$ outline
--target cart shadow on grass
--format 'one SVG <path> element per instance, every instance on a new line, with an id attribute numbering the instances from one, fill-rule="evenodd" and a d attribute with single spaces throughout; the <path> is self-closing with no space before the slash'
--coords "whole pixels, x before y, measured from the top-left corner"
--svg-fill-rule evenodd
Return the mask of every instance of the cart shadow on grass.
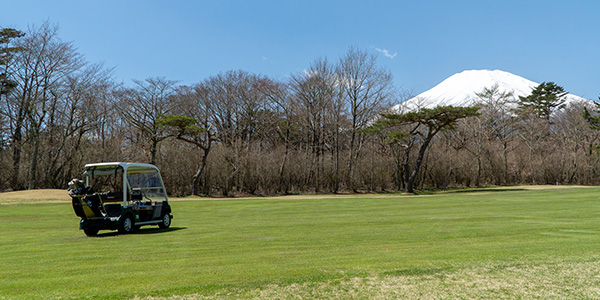
<path id="1" fill-rule="evenodd" d="M 98 238 L 111 237 L 117 236 L 138 235 L 149 235 L 166 233 L 178 231 L 187 229 L 187 227 L 171 227 L 166 229 L 154 228 L 141 228 L 131 233 L 124 234 L 117 231 L 100 232 L 94 237 Z"/>

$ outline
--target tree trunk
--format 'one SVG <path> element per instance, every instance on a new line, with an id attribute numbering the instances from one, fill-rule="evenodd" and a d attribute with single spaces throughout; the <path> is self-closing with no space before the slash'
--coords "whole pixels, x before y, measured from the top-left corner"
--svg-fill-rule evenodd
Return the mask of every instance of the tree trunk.
<path id="1" fill-rule="evenodd" d="M 20 169 L 21 151 L 21 140 L 20 133 L 18 139 L 16 136 L 13 140 L 13 165 L 11 183 L 11 187 L 14 191 L 19 189 L 19 173 Z"/>
<path id="2" fill-rule="evenodd" d="M 22 132 L 21 132 L 23 124 L 23 118 L 19 112 L 19 116 L 16 122 L 15 129 L 13 135 L 13 166 L 11 182 L 11 187 L 14 191 L 19 189 L 19 178 L 21 157 L 22 143 Z"/>
<path id="3" fill-rule="evenodd" d="M 410 145 L 406 147 L 404 161 L 402 162 L 403 174 L 403 186 L 406 190 L 407 188 L 407 184 L 409 180 L 410 174 L 410 170 L 409 166 L 410 156 L 412 145 Z"/>
<path id="4" fill-rule="evenodd" d="M 507 184 L 509 183 L 508 166 L 508 146 L 506 142 L 504 142 L 503 145 L 503 152 L 504 174 L 504 178 L 505 184 Z"/>
<path id="5" fill-rule="evenodd" d="M 201 176 L 203 172 L 204 167 L 204 163 L 203 161 L 197 171 L 193 177 L 193 189 L 192 194 L 195 196 L 199 195 L 199 189 Z"/>
<path id="6" fill-rule="evenodd" d="M 406 183 L 406 192 L 409 193 L 414 193 L 414 184 L 420 168 L 424 157 L 425 152 L 433 136 L 433 135 L 429 134 L 422 145 L 421 145 L 415 165 Z"/>
<path id="7" fill-rule="evenodd" d="M 150 164 L 155 165 L 156 165 L 156 159 L 157 149 L 158 141 L 154 139 L 152 139 L 151 150 L 150 156 L 151 154 L 150 160 Z"/>
<path id="8" fill-rule="evenodd" d="M 35 134 L 34 139 L 34 146 L 32 155 L 31 159 L 31 163 L 29 173 L 29 177 L 28 190 L 36 189 L 35 188 L 37 168 L 37 167 L 39 148 L 39 141 L 40 139 L 38 134 Z"/>
<path id="9" fill-rule="evenodd" d="M 335 175 L 334 184 L 334 191 L 333 191 L 336 195 L 339 191 L 340 180 L 339 171 L 339 154 L 340 150 L 339 141 L 339 117 L 337 117 L 336 120 L 335 133 L 334 162 L 334 177 Z"/>
<path id="10" fill-rule="evenodd" d="M 478 187 L 480 186 L 481 172 L 482 166 L 482 162 L 481 157 L 479 154 L 477 157 L 477 170 L 475 186 Z"/>
<path id="11" fill-rule="evenodd" d="M 284 175 L 285 167 L 287 162 L 289 151 L 289 143 L 286 143 L 285 148 L 284 156 L 280 165 L 279 172 L 279 189 L 285 193 L 283 194 L 287 194 L 289 192 L 288 189 L 288 185 L 284 183 Z"/>
<path id="12" fill-rule="evenodd" d="M 192 194 L 196 196 L 199 195 L 200 185 L 201 178 L 205 167 L 207 162 L 207 158 L 210 152 L 212 142 L 209 137 L 208 140 L 207 144 L 209 145 L 202 150 L 204 151 L 200 166 L 199 167 L 192 180 L 193 182 L 193 189 Z"/>
<path id="13" fill-rule="evenodd" d="M 403 165 L 400 159 L 396 159 L 396 176 L 395 181 L 397 189 L 398 190 L 402 190 L 403 188 L 403 183 L 402 185 L 403 179 L 402 181 L 403 176 L 402 175 Z"/>
<path id="14" fill-rule="evenodd" d="M 354 161 L 355 142 L 356 134 L 353 128 L 352 130 L 349 148 L 349 150 L 348 164 L 347 183 L 347 187 L 351 189 L 355 192 L 356 192 L 353 180 L 354 168 Z"/>

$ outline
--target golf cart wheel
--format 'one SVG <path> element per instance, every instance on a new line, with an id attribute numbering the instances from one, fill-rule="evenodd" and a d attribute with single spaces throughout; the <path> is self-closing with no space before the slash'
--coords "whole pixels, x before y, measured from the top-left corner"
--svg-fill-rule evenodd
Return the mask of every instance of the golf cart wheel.
<path id="1" fill-rule="evenodd" d="M 84 233 L 88 236 L 96 236 L 99 230 L 98 229 L 88 228 L 86 229 L 84 229 Z"/>
<path id="2" fill-rule="evenodd" d="M 121 223 L 119 229 L 117 230 L 121 233 L 132 233 L 134 230 L 134 222 L 133 217 L 129 214 L 125 216 L 125 217 Z"/>
<path id="3" fill-rule="evenodd" d="M 165 229 L 169 228 L 171 223 L 171 219 L 169 214 L 164 214 L 162 218 L 162 222 L 158 224 L 159 228 L 164 229 Z"/>

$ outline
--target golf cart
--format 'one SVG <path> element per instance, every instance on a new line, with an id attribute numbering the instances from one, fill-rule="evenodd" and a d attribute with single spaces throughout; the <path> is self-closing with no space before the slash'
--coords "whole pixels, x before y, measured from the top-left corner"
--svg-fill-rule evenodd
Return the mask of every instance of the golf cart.
<path id="1" fill-rule="evenodd" d="M 68 184 L 74 212 L 81 218 L 80 227 L 87 236 L 95 236 L 99 230 L 117 230 L 121 233 L 130 233 L 145 225 L 156 225 L 164 229 L 169 227 L 173 218 L 162 178 L 157 167 L 149 164 L 117 162 L 101 163 L 86 164 L 84 173 L 85 181 L 74 179 Z"/>

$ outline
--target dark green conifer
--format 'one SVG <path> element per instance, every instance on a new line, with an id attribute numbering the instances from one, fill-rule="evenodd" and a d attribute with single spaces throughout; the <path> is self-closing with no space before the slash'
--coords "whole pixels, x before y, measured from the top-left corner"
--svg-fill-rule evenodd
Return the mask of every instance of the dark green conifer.
<path id="1" fill-rule="evenodd" d="M 13 39 L 18 38 L 24 36 L 24 33 L 18 30 L 10 28 L 2 28 L 0 31 L 0 96 L 8 93 L 16 87 L 17 83 L 11 79 L 8 70 L 8 66 L 10 59 L 14 53 L 21 49 L 17 47 L 11 47 L 10 44 Z"/>
<path id="2" fill-rule="evenodd" d="M 520 96 L 519 107 L 519 111 L 527 113 L 531 113 L 550 122 L 550 117 L 555 110 L 564 108 L 565 106 L 567 92 L 565 91 L 563 87 L 558 85 L 553 82 L 544 82 L 534 88 L 530 95 L 526 97 Z"/>

